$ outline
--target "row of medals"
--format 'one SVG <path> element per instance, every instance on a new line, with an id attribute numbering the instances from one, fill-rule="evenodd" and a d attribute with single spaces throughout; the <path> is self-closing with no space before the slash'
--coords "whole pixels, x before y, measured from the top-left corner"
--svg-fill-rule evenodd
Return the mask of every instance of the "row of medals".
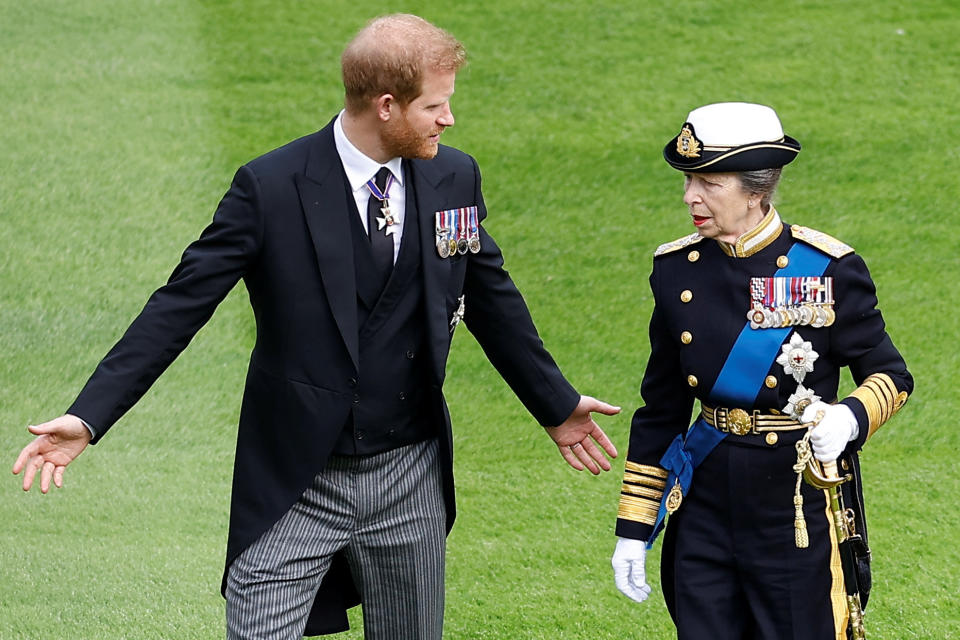
<path id="1" fill-rule="evenodd" d="M 469 238 L 461 237 L 459 239 L 452 237 L 450 228 L 443 227 L 437 230 L 437 248 L 439 256 L 443 258 L 458 254 L 464 255 L 468 252 L 477 253 L 480 251 L 480 245 L 479 236 L 474 235 Z"/>
<path id="2" fill-rule="evenodd" d="M 762 306 L 755 306 L 746 313 L 752 329 L 783 328 L 790 326 L 809 326 L 816 328 L 831 326 L 837 318 L 831 304 L 820 304 L 806 303 L 801 305 L 779 308 L 766 308 Z"/>

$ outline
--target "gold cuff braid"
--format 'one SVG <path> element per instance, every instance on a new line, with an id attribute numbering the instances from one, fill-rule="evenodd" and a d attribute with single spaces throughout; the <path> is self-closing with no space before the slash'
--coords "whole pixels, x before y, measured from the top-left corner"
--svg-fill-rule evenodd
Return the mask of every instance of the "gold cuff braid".
<path id="1" fill-rule="evenodd" d="M 655 478 L 648 476 L 637 474 L 628 471 L 624 473 L 624 482 L 642 485 L 662 490 L 665 489 L 666 481 L 661 479 Z"/>
<path id="2" fill-rule="evenodd" d="M 668 472 L 660 467 L 626 461 L 625 466 L 624 481 L 622 487 L 618 512 L 619 518 L 651 525 L 655 523 L 659 511 Z"/>
<path id="3" fill-rule="evenodd" d="M 906 391 L 898 392 L 895 384 L 888 374 L 878 373 L 867 377 L 860 386 L 851 393 L 850 397 L 856 398 L 863 406 L 869 421 L 867 439 L 871 438 L 875 431 L 894 415 L 907 401 L 908 395 Z"/>
<path id="4" fill-rule="evenodd" d="M 618 518 L 639 522 L 645 524 L 651 525 L 655 524 L 657 515 L 659 510 L 659 501 L 653 501 L 646 499 L 622 494 L 620 499 L 618 513 Z"/>
<path id="5" fill-rule="evenodd" d="M 668 477 L 668 472 L 664 469 L 660 467 L 645 465 L 627 461 L 625 464 L 625 470 L 630 472 L 639 473 L 665 479 Z"/>
<path id="6" fill-rule="evenodd" d="M 640 496 L 655 500 L 659 503 L 662 499 L 663 491 L 635 485 L 624 483 L 621 490 L 622 494 L 627 494 Z"/>

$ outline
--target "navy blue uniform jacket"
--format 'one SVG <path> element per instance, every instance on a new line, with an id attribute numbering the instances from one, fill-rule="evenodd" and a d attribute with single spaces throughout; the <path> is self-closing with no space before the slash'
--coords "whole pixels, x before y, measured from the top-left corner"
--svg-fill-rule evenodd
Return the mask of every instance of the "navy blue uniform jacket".
<path id="1" fill-rule="evenodd" d="M 657 249 L 650 281 L 655 303 L 649 327 L 651 350 L 641 389 L 645 404 L 633 415 L 627 463 L 616 530 L 618 536 L 649 540 L 664 491 L 662 478 L 668 476 L 659 461 L 674 438 L 688 429 L 696 400 L 710 407 L 737 407 L 749 412 L 782 413 L 798 384 L 776 361 L 760 374 L 762 383 L 751 407 L 710 393 L 740 333 L 744 329 L 751 306 L 751 277 L 772 277 L 795 243 L 805 243 L 829 257 L 823 276 L 833 278 L 835 321 L 827 327 L 795 326 L 785 340 L 795 331 L 820 355 L 802 383 L 827 402 L 836 402 L 841 368 L 848 366 L 858 389 L 840 401 L 850 408 L 859 422 L 859 436 L 848 445 L 847 454 L 855 454 L 882 423 L 900 409 L 913 389 L 913 378 L 891 340 L 877 304 L 876 290 L 864 261 L 850 247 L 825 234 L 804 227 L 784 225 L 775 211 L 769 213 L 759 227 L 737 242 L 763 241 L 740 256 L 732 255 L 718 242 L 693 234 Z M 732 443 L 758 447 L 758 456 L 771 447 L 793 446 L 803 432 L 795 431 L 771 444 L 758 434 L 728 439 Z"/>

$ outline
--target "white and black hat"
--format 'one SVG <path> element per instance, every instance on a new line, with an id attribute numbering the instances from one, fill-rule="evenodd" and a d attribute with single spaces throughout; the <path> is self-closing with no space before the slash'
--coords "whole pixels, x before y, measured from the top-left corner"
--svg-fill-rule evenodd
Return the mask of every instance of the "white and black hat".
<path id="1" fill-rule="evenodd" d="M 757 104 L 733 102 L 706 105 L 691 111 L 679 134 L 664 147 L 663 155 L 667 162 L 676 169 L 687 172 L 720 172 L 743 171 L 780 167 L 792 161 L 802 148 L 797 140 L 784 134 L 779 118 L 772 108 Z"/>

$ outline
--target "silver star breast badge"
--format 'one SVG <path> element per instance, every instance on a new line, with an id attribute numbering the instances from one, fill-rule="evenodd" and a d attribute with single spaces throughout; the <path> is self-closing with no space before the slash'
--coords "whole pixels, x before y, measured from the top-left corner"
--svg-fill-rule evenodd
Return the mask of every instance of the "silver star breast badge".
<path id="1" fill-rule="evenodd" d="M 812 404 L 820 400 L 820 396 L 816 395 L 811 389 L 808 389 L 801 384 L 799 384 L 795 393 L 791 394 L 788 399 L 788 403 L 783 411 L 795 420 L 801 421 L 801 417 L 805 409 Z"/>
<path id="2" fill-rule="evenodd" d="M 776 362 L 782 366 L 788 375 L 792 375 L 798 383 L 802 382 L 806 374 L 812 372 L 814 368 L 814 363 L 820 355 L 812 347 L 812 343 L 801 338 L 795 331 L 791 336 L 789 343 L 781 346 L 782 353 L 777 357 Z"/>

